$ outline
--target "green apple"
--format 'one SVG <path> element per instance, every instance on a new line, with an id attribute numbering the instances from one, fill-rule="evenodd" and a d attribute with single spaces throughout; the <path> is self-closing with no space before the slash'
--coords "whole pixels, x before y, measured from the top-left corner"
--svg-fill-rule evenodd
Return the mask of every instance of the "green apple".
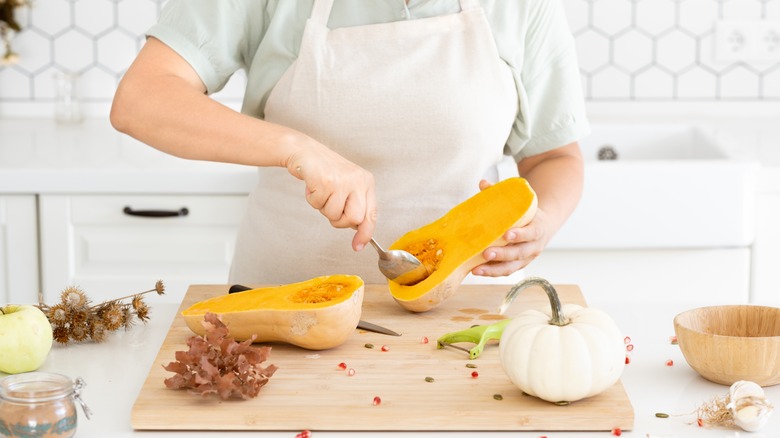
<path id="1" fill-rule="evenodd" d="M 53 339 L 52 328 L 46 316 L 39 308 L 32 305 L 8 305 L 0 309 L 0 372 L 11 374 L 21 373 L 36 370 L 43 364 L 52 346 Z"/>

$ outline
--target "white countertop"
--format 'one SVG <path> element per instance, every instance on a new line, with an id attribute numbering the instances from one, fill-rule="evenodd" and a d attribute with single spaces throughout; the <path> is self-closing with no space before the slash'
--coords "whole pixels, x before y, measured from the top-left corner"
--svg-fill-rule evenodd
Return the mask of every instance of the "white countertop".
<path id="1" fill-rule="evenodd" d="M 708 382 L 693 371 L 686 363 L 678 346 L 670 344 L 669 337 L 674 334 L 672 320 L 679 312 L 708 303 L 680 303 L 624 304 L 589 303 L 608 312 L 631 338 L 635 348 L 631 354 L 631 361 L 621 378 L 635 411 L 635 425 L 633 431 L 624 431 L 622 436 L 632 438 L 650 438 L 673 437 L 684 438 L 709 437 L 728 438 L 732 437 L 775 438 L 780 436 L 780 412 L 775 412 L 767 425 L 759 432 L 748 433 L 738 429 L 712 429 L 695 426 L 695 416 L 674 416 L 664 419 L 655 417 L 655 413 L 682 414 L 693 412 L 701 404 L 727 392 L 728 387 Z M 93 413 L 91 420 L 86 420 L 80 411 L 77 438 L 144 437 L 150 438 L 225 436 L 225 432 L 173 432 L 133 431 L 130 424 L 131 409 L 179 305 L 171 303 L 155 303 L 151 297 L 148 302 L 152 308 L 151 321 L 146 325 L 137 326 L 129 331 L 112 333 L 104 343 L 54 346 L 41 370 L 60 373 L 73 377 L 81 376 L 88 385 L 81 394 Z M 477 436 L 474 432 L 328 432 L 314 430 L 313 437 L 466 437 Z M 604 438 L 612 436 L 610 432 L 534 432 L 479 432 L 479 436 L 502 437 L 545 437 Z M 276 432 L 231 432 L 230 436 L 294 437 L 300 430 Z M 780 411 L 780 385 L 765 389 L 768 398 Z M 665 365 L 669 359 L 675 361 L 673 366 Z"/>
<path id="2" fill-rule="evenodd" d="M 106 119 L 88 119 L 78 125 L 58 125 L 52 119 L 0 119 L 0 193 L 13 194 L 92 193 L 140 193 L 247 194 L 254 186 L 258 177 L 254 167 L 180 159 L 161 152 L 115 130 Z"/>

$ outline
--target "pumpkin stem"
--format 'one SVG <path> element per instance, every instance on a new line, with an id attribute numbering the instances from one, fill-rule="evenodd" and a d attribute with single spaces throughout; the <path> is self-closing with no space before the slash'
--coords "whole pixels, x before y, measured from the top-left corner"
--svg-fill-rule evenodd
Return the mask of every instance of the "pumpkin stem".
<path id="1" fill-rule="evenodd" d="M 455 332 L 451 332 L 441 336 L 437 341 L 437 350 L 447 346 L 451 346 L 456 343 L 465 342 L 475 343 L 475 346 L 468 350 L 470 359 L 476 359 L 482 352 L 488 341 L 501 339 L 500 338 L 505 328 L 511 320 L 506 318 L 496 323 L 488 325 L 479 325 L 463 330 Z"/>
<path id="2" fill-rule="evenodd" d="M 552 313 L 549 323 L 553 325 L 562 326 L 567 325 L 569 322 L 562 312 L 562 306 L 556 290 L 547 280 L 539 277 L 530 277 L 518 283 L 510 289 L 499 309 L 499 314 L 503 314 L 508 308 L 517 295 L 523 290 L 532 286 L 541 286 L 544 291 L 547 295 L 549 299 Z"/>

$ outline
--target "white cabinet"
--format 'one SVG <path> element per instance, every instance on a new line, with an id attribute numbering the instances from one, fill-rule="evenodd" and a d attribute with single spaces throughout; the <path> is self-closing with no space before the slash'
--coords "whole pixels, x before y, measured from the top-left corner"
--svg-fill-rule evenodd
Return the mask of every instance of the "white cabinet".
<path id="1" fill-rule="evenodd" d="M 39 290 L 37 220 L 36 197 L 32 195 L 0 195 L 0 305 L 7 303 L 15 303 L 19 304 L 36 303 Z"/>
<path id="2" fill-rule="evenodd" d="M 57 300 L 60 290 L 71 285 L 80 286 L 94 301 L 115 298 L 153 288 L 156 280 L 163 280 L 167 294 L 154 300 L 180 301 L 190 284 L 226 284 L 237 230 L 245 208 L 245 195 L 40 195 L 40 230 L 41 282 L 46 302 Z"/>

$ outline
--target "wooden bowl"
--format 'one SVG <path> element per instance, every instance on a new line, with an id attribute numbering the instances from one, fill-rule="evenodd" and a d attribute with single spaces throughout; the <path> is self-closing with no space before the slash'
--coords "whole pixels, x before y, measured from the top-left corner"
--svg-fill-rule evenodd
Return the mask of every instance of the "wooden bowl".
<path id="1" fill-rule="evenodd" d="M 679 346 L 688 364 L 701 375 L 710 381 L 725 385 L 730 385 L 739 380 L 750 380 L 762 386 L 770 386 L 780 383 L 780 308 L 750 305 L 726 305 L 697 308 L 678 314 L 674 319 L 674 326 Z"/>

